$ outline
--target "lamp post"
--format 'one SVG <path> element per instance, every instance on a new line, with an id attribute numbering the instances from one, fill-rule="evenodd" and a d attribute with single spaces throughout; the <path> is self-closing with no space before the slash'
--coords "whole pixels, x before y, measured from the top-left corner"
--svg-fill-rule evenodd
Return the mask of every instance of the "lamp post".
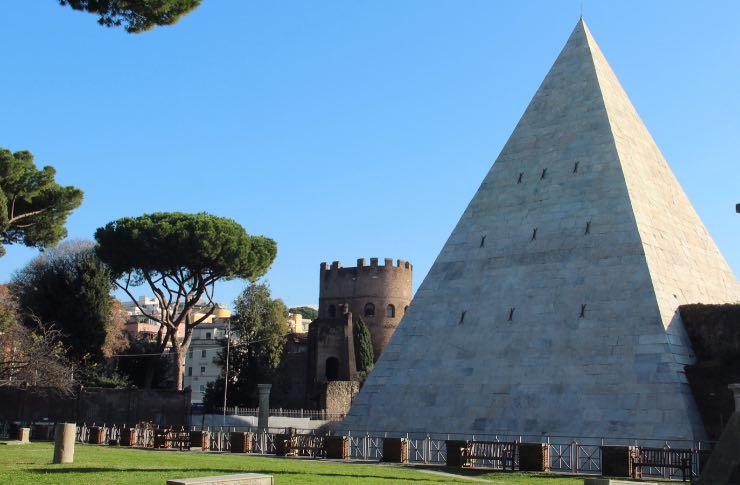
<path id="1" fill-rule="evenodd" d="M 227 330 L 226 334 L 227 342 L 226 362 L 225 371 L 224 385 L 223 408 L 223 425 L 227 424 L 226 423 L 226 413 L 227 397 L 227 393 L 229 378 L 229 364 L 230 342 L 230 317 L 227 323 Z"/>

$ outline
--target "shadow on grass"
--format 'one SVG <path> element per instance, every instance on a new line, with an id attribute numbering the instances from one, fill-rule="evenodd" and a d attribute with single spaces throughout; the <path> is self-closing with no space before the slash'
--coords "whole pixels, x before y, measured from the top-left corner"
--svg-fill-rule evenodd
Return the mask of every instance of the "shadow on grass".
<path id="1" fill-rule="evenodd" d="M 53 468 L 33 469 L 28 471 L 39 474 L 58 474 L 81 473 L 130 472 L 155 473 L 166 472 L 195 473 L 251 473 L 274 474 L 302 474 L 301 472 L 283 471 L 272 471 L 233 469 L 201 468 L 184 468 L 180 467 L 174 468 L 114 468 L 92 467 L 82 467 L 76 468 L 71 467 L 67 468 Z"/>
<path id="2" fill-rule="evenodd" d="M 434 465 L 416 465 L 411 469 L 421 469 L 433 471 L 440 471 L 454 475 L 470 477 L 485 477 L 495 479 L 500 478 L 502 479 L 508 475 L 515 474 L 518 476 L 525 476 L 534 480 L 540 479 L 545 480 L 572 480 L 579 477 L 572 475 L 568 475 L 549 473 L 511 471 L 491 469 L 484 469 L 480 468 L 476 469 Z M 583 475 L 582 477 L 588 478 L 591 476 Z"/>
<path id="3" fill-rule="evenodd" d="M 107 473 L 129 472 L 152 473 L 172 472 L 173 474 L 190 474 L 194 473 L 215 474 L 255 473 L 279 476 L 282 475 L 309 475 L 327 477 L 358 478 L 372 479 L 378 481 L 397 481 L 400 477 L 356 474 L 326 473 L 314 473 L 310 471 L 303 472 L 291 471 L 228 469 L 198 468 L 115 468 L 89 467 L 80 467 L 78 468 L 53 468 L 33 469 L 28 471 L 38 474 L 60 474 L 83 473 Z M 404 481 L 423 482 L 438 482 L 438 480 L 423 478 L 417 478 L 405 477 L 400 479 Z"/>

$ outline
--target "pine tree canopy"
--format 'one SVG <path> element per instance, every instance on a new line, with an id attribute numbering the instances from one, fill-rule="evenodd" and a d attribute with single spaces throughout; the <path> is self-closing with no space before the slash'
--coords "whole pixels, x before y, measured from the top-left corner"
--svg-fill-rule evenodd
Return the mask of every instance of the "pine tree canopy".
<path id="1" fill-rule="evenodd" d="M 183 385 L 185 355 L 192 339 L 193 329 L 212 315 L 218 307 L 213 296 L 216 281 L 240 278 L 252 281 L 266 273 L 276 256 L 277 246 L 273 240 L 265 237 L 248 235 L 243 227 L 233 220 L 204 213 L 192 214 L 172 212 L 121 218 L 96 230 L 97 254 L 111 269 L 114 283 L 128 295 L 143 314 L 161 326 L 157 341 L 161 353 L 168 348 L 177 359 L 174 363 L 177 373 L 176 384 L 179 390 Z M 154 312 L 143 308 L 132 293 L 132 286 L 147 283 L 162 310 Z M 196 305 L 203 305 L 208 308 L 197 314 L 193 311 Z M 185 328 L 179 337 L 179 328 Z"/>
<path id="2" fill-rule="evenodd" d="M 140 33 L 151 29 L 156 26 L 174 25 L 180 18 L 192 11 L 200 5 L 201 0 L 58 0 L 62 6 L 69 6 L 76 10 L 84 11 L 97 15 L 99 24 L 108 27 L 123 26 L 128 33 Z"/>
<path id="3" fill-rule="evenodd" d="M 9 150 L 0 148 L 0 241 L 3 245 L 12 244 L 23 244 L 30 247 L 44 247 L 53 246 L 68 234 L 64 226 L 70 213 L 82 203 L 83 192 L 75 187 L 58 185 L 55 180 L 55 170 L 50 165 L 38 170 L 34 163 L 33 155 L 27 151 L 20 151 L 13 153 Z M 0 246 L 0 255 L 4 254 L 4 249 Z"/>

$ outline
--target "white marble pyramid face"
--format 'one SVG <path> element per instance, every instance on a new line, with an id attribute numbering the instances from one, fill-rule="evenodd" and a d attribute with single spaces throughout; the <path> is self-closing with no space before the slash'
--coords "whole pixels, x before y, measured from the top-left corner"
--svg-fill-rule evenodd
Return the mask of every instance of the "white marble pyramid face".
<path id="1" fill-rule="evenodd" d="M 734 302 L 740 299 L 737 282 L 584 24 L 580 21 L 446 243 L 343 424 L 353 430 L 514 434 L 675 439 L 701 439 L 705 435 L 682 368 L 693 359 L 677 310 L 680 304 Z"/>

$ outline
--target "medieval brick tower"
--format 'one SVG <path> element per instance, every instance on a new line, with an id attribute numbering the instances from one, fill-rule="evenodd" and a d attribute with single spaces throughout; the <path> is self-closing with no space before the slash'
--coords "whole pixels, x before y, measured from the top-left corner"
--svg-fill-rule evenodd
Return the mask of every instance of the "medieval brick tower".
<path id="1" fill-rule="evenodd" d="M 392 258 L 385 258 L 383 267 L 378 264 L 378 258 L 370 258 L 370 266 L 366 265 L 365 258 L 357 259 L 357 266 L 344 268 L 337 260 L 329 266 L 326 262 L 321 264 L 320 274 L 319 317 L 330 318 L 342 317 L 341 312 L 342 305 L 347 305 L 354 318 L 361 317 L 368 327 L 371 333 L 375 358 L 379 357 L 405 313 L 412 299 L 412 275 L 413 267 L 409 262 L 399 259 L 394 266 Z"/>

